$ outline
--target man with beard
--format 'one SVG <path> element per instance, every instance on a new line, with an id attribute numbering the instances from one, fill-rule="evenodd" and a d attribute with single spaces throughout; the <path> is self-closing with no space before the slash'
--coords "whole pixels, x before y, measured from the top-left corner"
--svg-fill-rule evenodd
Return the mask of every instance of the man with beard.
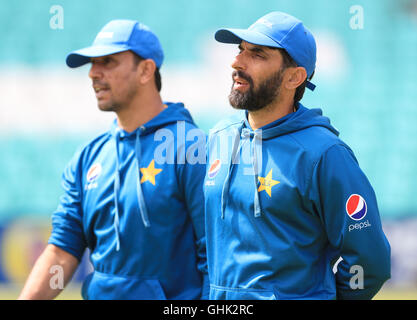
<path id="1" fill-rule="evenodd" d="M 237 44 L 240 50 L 233 62 L 233 84 L 229 99 L 234 108 L 244 110 L 231 119 L 223 120 L 211 130 L 208 143 L 208 169 L 205 180 L 207 254 L 210 284 L 210 299 L 371 299 L 390 276 L 390 247 L 382 229 L 375 192 L 360 168 L 352 150 L 338 137 L 338 133 L 319 109 L 308 109 L 300 103 L 306 87 L 313 90 L 315 86 L 310 81 L 315 70 L 316 48 L 314 37 L 301 21 L 285 13 L 271 12 L 258 20 L 247 29 L 221 29 L 214 35 L 218 42 Z"/>
<path id="2" fill-rule="evenodd" d="M 204 161 L 197 162 L 184 156 L 200 145 L 204 151 L 205 134 L 195 126 L 191 116 L 182 103 L 163 102 L 160 95 L 161 81 L 159 70 L 163 61 L 163 51 L 157 36 L 144 24 L 131 20 L 113 20 L 104 26 L 96 37 L 92 46 L 72 52 L 67 57 L 66 63 L 71 69 L 91 62 L 90 75 L 100 110 L 115 112 L 116 118 L 109 131 L 89 142 L 75 154 L 63 174 L 64 195 L 52 217 L 52 230 L 47 247 L 37 261 L 20 295 L 20 299 L 53 299 L 70 280 L 87 247 L 94 271 L 84 281 L 82 294 L 85 299 L 198 299 L 207 297 L 208 289 L 204 226 L 204 216 L 203 183 L 205 171 Z M 197 142 L 186 140 L 185 136 L 198 137 Z M 167 141 L 165 149 L 157 141 Z"/>

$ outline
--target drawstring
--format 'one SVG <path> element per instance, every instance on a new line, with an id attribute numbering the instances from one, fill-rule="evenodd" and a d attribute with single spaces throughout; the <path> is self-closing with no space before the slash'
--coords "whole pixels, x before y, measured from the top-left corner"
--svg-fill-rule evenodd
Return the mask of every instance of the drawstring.
<path id="1" fill-rule="evenodd" d="M 114 198 L 115 212 L 114 221 L 113 225 L 115 230 L 116 236 L 116 251 L 120 251 L 120 223 L 119 218 L 120 214 L 119 209 L 120 179 L 120 169 L 119 155 L 120 129 L 116 128 L 115 134 L 116 156 L 116 169 L 115 173 L 114 194 Z M 140 134 L 138 129 L 136 134 L 135 149 L 135 157 L 137 168 L 137 179 L 136 177 L 137 185 L 137 198 L 139 206 L 139 210 L 141 215 L 142 221 L 145 227 L 150 227 L 150 222 L 148 217 L 148 213 L 145 202 L 140 181 L 140 157 L 141 151 Z M 140 127 L 140 130 L 144 130 L 145 127 Z"/>
<path id="2" fill-rule="evenodd" d="M 224 219 L 224 215 L 226 204 L 226 200 L 227 202 L 226 196 L 229 190 L 230 182 L 231 169 L 239 150 L 240 150 L 240 131 L 238 130 L 234 138 L 233 144 L 232 147 L 232 153 L 230 161 L 228 168 L 228 172 L 225 180 L 223 185 L 221 199 L 221 218 Z"/>
<path id="3" fill-rule="evenodd" d="M 119 154 L 119 150 L 120 130 L 116 129 L 115 135 L 116 153 L 116 170 L 115 175 L 114 192 L 115 212 L 114 223 L 114 227 L 116 234 L 116 251 L 119 251 L 120 247 L 119 221 L 119 205 L 118 203 L 120 187 L 120 175 Z"/>
<path id="4" fill-rule="evenodd" d="M 262 135 L 261 131 L 256 130 L 255 132 L 254 130 L 254 139 L 253 137 L 251 148 L 253 153 L 252 154 L 252 163 L 254 182 L 255 189 L 254 198 L 254 216 L 258 218 L 261 214 L 261 209 L 258 190 L 258 159 L 257 155 L 258 150 L 261 145 L 262 141 Z M 260 152 L 262 152 L 262 149 L 260 149 Z"/>
<path id="5" fill-rule="evenodd" d="M 260 130 L 251 131 L 247 128 L 243 128 L 241 135 L 242 139 L 246 140 L 250 139 L 251 135 L 253 135 L 252 141 L 250 145 L 251 155 L 252 168 L 253 172 L 251 172 L 253 179 L 255 189 L 254 192 L 254 216 L 258 218 L 261 214 L 261 209 L 258 190 L 258 161 L 257 152 L 260 145 L 262 141 L 262 135 Z"/>
<path id="6" fill-rule="evenodd" d="M 235 162 L 241 148 L 245 141 L 250 140 L 251 135 L 253 134 L 253 139 L 250 145 L 251 154 L 252 170 L 253 180 L 255 189 L 254 192 L 254 216 L 257 217 L 261 216 L 261 207 L 259 198 L 258 187 L 258 153 L 259 147 L 262 142 L 262 134 L 260 130 L 252 131 L 246 128 L 244 128 L 239 131 L 237 131 L 232 148 L 231 162 L 229 163 L 228 172 L 225 180 L 223 185 L 221 201 L 221 218 L 224 219 L 226 205 L 227 199 L 227 194 L 229 190 L 230 186 L 230 182 L 231 170 L 232 166 Z M 240 143 L 240 138 L 242 138 L 244 142 Z"/>
<path id="7" fill-rule="evenodd" d="M 135 156 L 137 167 L 137 172 L 138 176 L 136 180 L 137 182 L 137 198 L 142 221 L 145 227 L 150 227 L 150 223 L 144 197 L 140 180 L 140 159 L 141 151 L 140 134 L 138 129 L 138 131 L 136 135 L 135 152 Z M 145 127 L 141 126 L 140 130 L 144 130 Z"/>

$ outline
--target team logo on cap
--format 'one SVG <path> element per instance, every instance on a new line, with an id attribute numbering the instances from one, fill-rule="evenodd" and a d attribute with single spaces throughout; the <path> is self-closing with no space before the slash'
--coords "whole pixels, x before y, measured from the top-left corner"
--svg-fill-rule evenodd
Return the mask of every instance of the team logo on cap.
<path id="1" fill-rule="evenodd" d="M 219 159 L 216 159 L 211 165 L 208 172 L 208 177 L 210 178 L 214 178 L 218 173 L 220 169 L 221 165 L 221 163 Z"/>
<path id="2" fill-rule="evenodd" d="M 269 28 L 272 28 L 273 26 L 273 24 L 271 22 L 264 18 L 260 18 L 256 23 L 265 25 L 266 26 Z"/>
<path id="3" fill-rule="evenodd" d="M 346 211 L 350 218 L 356 221 L 360 220 L 364 218 L 367 212 L 367 206 L 366 202 L 363 198 L 363 197 L 357 194 L 352 194 L 349 198 L 346 203 Z"/>
<path id="4" fill-rule="evenodd" d="M 103 32 L 99 32 L 98 36 L 97 34 L 97 39 L 105 39 L 103 38 L 111 39 L 113 37 L 114 33 L 115 32 L 107 32 L 101 31 Z"/>
<path id="5" fill-rule="evenodd" d="M 87 182 L 90 183 L 97 179 L 100 175 L 102 171 L 102 169 L 101 164 L 97 163 L 93 165 L 92 165 L 88 171 L 87 174 Z"/>

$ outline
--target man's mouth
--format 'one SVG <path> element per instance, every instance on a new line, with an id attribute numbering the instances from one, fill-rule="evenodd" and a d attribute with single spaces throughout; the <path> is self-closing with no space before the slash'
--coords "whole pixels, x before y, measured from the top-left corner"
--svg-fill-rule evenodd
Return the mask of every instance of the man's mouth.
<path id="1" fill-rule="evenodd" d="M 243 91 L 249 90 L 249 89 L 253 84 L 252 80 L 249 75 L 245 74 L 244 72 L 239 70 L 235 70 L 232 74 L 233 83 L 232 90 L 236 90 Z"/>
<path id="2" fill-rule="evenodd" d="M 247 90 L 250 84 L 245 80 L 242 78 L 238 77 L 234 77 L 233 79 L 234 81 L 233 88 L 234 90 L 238 90 L 242 91 Z"/>
<path id="3" fill-rule="evenodd" d="M 99 98 L 103 96 L 108 90 L 109 92 L 109 87 L 105 86 L 93 86 L 93 88 L 95 92 L 97 98 Z"/>

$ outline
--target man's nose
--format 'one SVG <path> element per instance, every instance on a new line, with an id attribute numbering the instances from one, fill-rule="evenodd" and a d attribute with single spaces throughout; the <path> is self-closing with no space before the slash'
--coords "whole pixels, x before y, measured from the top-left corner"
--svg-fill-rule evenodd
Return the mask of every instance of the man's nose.
<path id="1" fill-rule="evenodd" d="M 102 77 L 102 72 L 99 65 L 97 63 L 91 62 L 91 66 L 89 72 L 89 77 L 92 79 L 98 79 Z"/>
<path id="2" fill-rule="evenodd" d="M 236 70 L 245 70 L 246 68 L 246 64 L 243 51 L 237 55 L 235 57 L 231 65 L 232 68 Z"/>

